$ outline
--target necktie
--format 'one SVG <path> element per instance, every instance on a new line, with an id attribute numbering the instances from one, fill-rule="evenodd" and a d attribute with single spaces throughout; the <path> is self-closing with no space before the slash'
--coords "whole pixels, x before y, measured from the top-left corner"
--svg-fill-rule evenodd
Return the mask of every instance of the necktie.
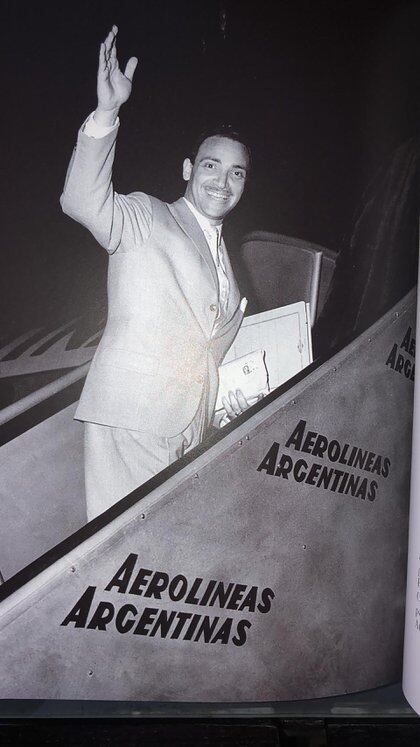
<path id="1" fill-rule="evenodd" d="M 204 232 L 208 243 L 212 252 L 213 258 L 215 262 L 219 284 L 219 297 L 220 307 L 218 319 L 219 324 L 221 321 L 221 317 L 225 316 L 227 312 L 229 289 L 229 284 L 224 261 L 221 237 L 221 227 L 217 226 L 208 226 Z"/>

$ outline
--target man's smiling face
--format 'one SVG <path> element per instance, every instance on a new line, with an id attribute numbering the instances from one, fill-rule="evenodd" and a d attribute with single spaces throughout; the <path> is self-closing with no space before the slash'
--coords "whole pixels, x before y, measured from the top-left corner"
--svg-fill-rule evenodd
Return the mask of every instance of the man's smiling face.
<path id="1" fill-rule="evenodd" d="M 246 147 L 241 142 L 222 136 L 217 135 L 206 138 L 200 146 L 193 165 L 188 157 L 183 163 L 183 178 L 188 181 L 185 196 L 193 205 L 196 209 L 214 225 L 220 224 L 228 213 L 236 206 L 242 196 L 249 167 L 249 159 Z"/>

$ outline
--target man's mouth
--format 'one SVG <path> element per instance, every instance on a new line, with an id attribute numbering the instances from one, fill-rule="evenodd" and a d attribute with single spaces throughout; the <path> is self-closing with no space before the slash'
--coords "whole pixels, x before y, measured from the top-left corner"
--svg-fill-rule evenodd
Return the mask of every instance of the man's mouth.
<path id="1" fill-rule="evenodd" d="M 223 192 L 216 189 L 207 187 L 206 192 L 211 198 L 222 202 L 226 202 L 229 198 L 230 197 L 229 193 Z"/>

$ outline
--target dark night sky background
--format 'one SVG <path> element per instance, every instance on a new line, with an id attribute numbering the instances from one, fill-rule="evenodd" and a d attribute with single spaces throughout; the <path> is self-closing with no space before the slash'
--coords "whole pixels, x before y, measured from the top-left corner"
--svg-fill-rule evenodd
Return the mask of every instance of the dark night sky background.
<path id="1" fill-rule="evenodd" d="M 2 121 L 2 211 L 1 340 L 6 340 L 38 324 L 56 325 L 84 313 L 92 320 L 105 314 L 106 255 L 87 232 L 61 213 L 59 199 L 77 128 L 96 103 L 96 72 L 98 45 L 114 21 L 120 26 L 118 54 L 123 64 L 132 53 L 140 58 L 132 97 L 123 109 L 114 181 L 120 193 L 140 189 L 172 202 L 184 191 L 179 169 L 196 134 L 212 120 L 228 121 L 249 134 L 254 152 L 254 169 L 247 193 L 225 230 L 233 255 L 244 232 L 260 229 L 277 231 L 345 251 L 355 212 L 364 188 L 395 147 L 416 132 L 419 119 L 420 16 L 418 3 L 378 1 L 352 2 L 236 2 L 232 0 L 111 2 L 86 0 L 56 4 L 3 2 Z"/>

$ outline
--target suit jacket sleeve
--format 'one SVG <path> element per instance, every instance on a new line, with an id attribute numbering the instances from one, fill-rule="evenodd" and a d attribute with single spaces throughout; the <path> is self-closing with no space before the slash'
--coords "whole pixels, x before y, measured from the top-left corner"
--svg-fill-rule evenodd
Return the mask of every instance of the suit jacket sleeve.
<path id="1" fill-rule="evenodd" d="M 63 193 L 60 200 L 63 211 L 72 218 L 86 227 L 110 254 L 118 250 L 125 252 L 135 250 L 149 237 L 152 225 L 152 210 L 150 198 L 145 194 L 138 192 L 127 195 L 115 193 L 112 182 L 112 173 L 117 133 L 117 129 L 102 138 L 90 138 L 81 129 L 68 169 Z"/>

